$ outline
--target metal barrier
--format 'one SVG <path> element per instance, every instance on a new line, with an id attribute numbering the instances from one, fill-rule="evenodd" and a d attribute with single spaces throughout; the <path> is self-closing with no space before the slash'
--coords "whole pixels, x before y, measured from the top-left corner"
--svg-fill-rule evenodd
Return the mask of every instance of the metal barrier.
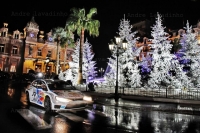
<path id="1" fill-rule="evenodd" d="M 143 90 L 139 89 L 125 88 L 124 93 L 126 95 L 131 95 L 142 96 L 151 97 L 166 98 L 179 99 L 196 100 L 200 100 L 200 90 L 175 90 L 159 89 L 149 89 Z"/>
<path id="2" fill-rule="evenodd" d="M 137 96 L 152 97 L 163 98 L 178 99 L 195 100 L 200 100 L 200 90 L 196 89 L 197 90 L 181 90 L 163 89 L 147 89 L 133 88 L 129 88 L 119 87 L 118 92 L 119 94 L 124 95 Z M 115 86 L 108 86 L 103 85 L 99 86 L 95 86 L 95 92 L 100 93 L 111 94 L 115 93 Z M 83 87 L 83 85 L 78 85 L 80 86 L 76 88 L 80 90 L 81 91 L 86 91 L 86 86 Z"/>

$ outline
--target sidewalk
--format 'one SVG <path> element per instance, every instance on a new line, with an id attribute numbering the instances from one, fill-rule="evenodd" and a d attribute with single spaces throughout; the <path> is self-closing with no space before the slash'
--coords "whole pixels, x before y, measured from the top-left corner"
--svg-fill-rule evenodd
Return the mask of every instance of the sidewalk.
<path id="1" fill-rule="evenodd" d="M 121 95 L 121 99 L 120 97 L 119 102 L 117 105 L 117 107 L 127 108 L 136 110 L 145 111 L 161 111 L 168 112 L 179 113 L 195 115 L 199 115 L 200 113 L 200 103 L 199 101 L 189 100 L 170 99 L 164 98 L 154 98 L 138 96 L 133 96 Z M 116 107 L 114 106 L 116 106 L 114 98 L 114 94 L 105 94 L 94 92 L 84 92 L 86 91 L 82 92 L 86 95 L 92 96 L 96 104 L 97 104 Z"/>
<path id="2" fill-rule="evenodd" d="M 177 99 L 167 98 L 151 97 L 139 96 L 129 95 L 125 95 L 121 94 L 120 97 L 122 99 L 137 101 L 149 101 L 154 102 L 169 103 L 179 104 L 183 104 L 187 105 L 191 107 L 191 106 L 200 107 L 200 101 L 196 100 L 191 100 Z M 106 98 L 114 98 L 114 94 L 101 93 L 95 92 L 88 92 L 90 91 L 86 92 L 87 91 L 83 92 L 84 94 L 92 96 L 98 96 Z"/>

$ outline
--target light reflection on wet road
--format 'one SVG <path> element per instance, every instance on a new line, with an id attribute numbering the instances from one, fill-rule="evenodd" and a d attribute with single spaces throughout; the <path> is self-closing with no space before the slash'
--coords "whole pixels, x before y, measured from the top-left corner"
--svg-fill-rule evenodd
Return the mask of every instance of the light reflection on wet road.
<path id="1" fill-rule="evenodd" d="M 200 116 L 173 113 L 158 111 L 153 110 L 153 108 L 172 109 L 177 109 L 178 106 L 173 104 L 150 103 L 148 102 L 136 102 L 124 100 L 119 101 L 118 107 L 114 106 L 114 100 L 110 99 L 96 98 L 96 103 L 100 104 L 94 104 L 94 108 L 99 110 L 94 110 L 92 106 L 86 109 L 76 110 L 70 110 L 66 112 L 56 113 L 47 113 L 40 107 L 32 104 L 29 108 L 25 109 L 23 108 L 27 105 L 25 95 L 21 95 L 21 102 L 25 105 L 20 109 L 18 109 L 18 113 L 12 114 L 12 108 L 10 112 L 12 115 L 7 118 L 4 115 L 4 119 L 12 119 L 9 121 L 13 121 L 12 116 L 16 117 L 19 125 L 17 125 L 14 127 L 21 126 L 20 131 L 28 132 L 33 133 L 92 133 L 126 133 L 130 132 L 151 133 L 177 133 L 181 132 L 186 133 L 193 133 L 194 130 L 200 131 Z M 28 125 L 32 125 L 33 128 L 26 128 L 23 124 L 28 122 Z M 23 116 L 23 119 L 21 119 L 13 115 Z M 6 131 L 11 130 L 10 128 Z M 49 130 L 44 130 L 46 128 Z M 104 106 L 99 105 L 103 104 Z M 27 119 L 30 118 L 30 120 Z"/>
<path id="2" fill-rule="evenodd" d="M 198 116 L 182 114 L 170 113 L 155 111 L 144 111 L 124 109 L 120 107 L 108 106 L 104 106 L 103 111 L 101 111 L 90 109 L 86 109 L 82 110 L 65 112 L 52 115 L 47 113 L 39 107 L 35 106 L 30 106 L 29 110 L 36 116 L 38 116 L 34 118 L 37 118 L 44 123 L 49 123 L 43 126 L 51 125 L 51 133 L 74 133 L 78 132 L 81 133 L 85 133 L 120 132 L 136 132 L 142 130 L 140 129 L 145 129 L 148 133 L 153 132 L 159 132 L 163 133 L 174 132 L 178 133 L 186 130 L 189 123 L 194 122 L 200 122 L 200 117 Z"/>

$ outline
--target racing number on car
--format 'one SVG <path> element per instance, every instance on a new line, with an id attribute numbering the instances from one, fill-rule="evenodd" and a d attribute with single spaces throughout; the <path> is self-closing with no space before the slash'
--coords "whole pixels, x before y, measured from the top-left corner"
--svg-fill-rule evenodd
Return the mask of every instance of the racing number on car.
<path id="1" fill-rule="evenodd" d="M 32 96 L 35 97 L 36 96 L 36 92 L 33 92 Z"/>
<path id="2" fill-rule="evenodd" d="M 35 99 L 36 93 L 37 92 L 33 92 L 32 97 L 33 95 L 33 101 Z"/>

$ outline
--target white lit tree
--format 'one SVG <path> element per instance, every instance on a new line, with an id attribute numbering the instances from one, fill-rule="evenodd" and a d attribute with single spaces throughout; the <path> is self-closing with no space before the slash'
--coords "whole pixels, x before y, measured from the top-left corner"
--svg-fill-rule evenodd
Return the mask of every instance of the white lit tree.
<path id="1" fill-rule="evenodd" d="M 58 76 L 59 79 L 62 80 L 66 81 L 74 79 L 73 78 L 72 73 L 72 69 L 68 69 L 64 71 L 60 71 L 59 75 Z"/>
<path id="2" fill-rule="evenodd" d="M 88 42 L 87 38 L 86 41 L 83 46 L 83 79 L 86 79 L 86 82 L 89 82 L 90 79 L 94 79 L 96 77 L 97 73 L 95 65 L 96 65 L 96 61 L 93 61 L 94 55 L 94 53 L 92 51 L 92 45 Z"/>
<path id="3" fill-rule="evenodd" d="M 83 79 L 86 79 L 86 83 L 89 79 L 89 77 L 95 78 L 97 71 L 94 69 L 96 69 L 95 64 L 96 66 L 96 62 L 92 60 L 94 56 L 94 52 L 93 54 L 91 50 L 92 46 L 86 39 L 86 41 L 83 45 L 83 68 L 82 75 L 83 73 Z M 73 61 L 69 63 L 70 68 L 66 72 L 62 72 L 60 78 L 61 79 L 71 78 L 72 83 L 75 85 L 78 83 L 78 77 L 79 57 L 80 41 L 79 39 L 76 44 L 76 46 L 72 55 L 72 59 Z M 67 75 L 65 73 L 69 74 L 69 76 L 62 77 L 64 76 L 62 75 Z"/>
<path id="4" fill-rule="evenodd" d="M 168 41 L 167 33 L 163 30 L 166 28 L 162 26 L 162 22 L 160 14 L 157 14 L 156 23 L 152 28 L 152 37 L 153 37 L 151 46 L 154 50 L 152 54 L 152 65 L 153 69 L 150 74 L 150 78 L 151 77 L 148 81 L 148 84 L 150 88 L 155 88 L 160 89 L 162 83 L 166 84 L 170 84 L 171 80 L 171 76 L 170 76 L 169 72 L 171 69 L 171 61 L 174 57 L 175 59 L 175 55 L 170 54 L 170 51 L 172 47 L 172 43 L 171 45 L 169 39 Z"/>
<path id="5" fill-rule="evenodd" d="M 104 79 L 105 79 L 107 85 L 110 86 L 114 86 L 116 83 L 116 79 L 117 63 L 116 59 L 117 57 L 116 55 L 117 49 L 115 45 L 114 50 L 112 54 L 112 57 L 108 58 L 109 61 L 108 64 L 110 68 L 110 71 L 104 75 Z M 119 81 L 121 77 L 122 80 L 124 78 L 122 77 L 120 72 L 122 69 L 123 64 L 122 63 L 119 58 L 118 65 L 118 77 Z M 119 82 L 119 86 L 120 84 L 122 82 Z"/>
<path id="6" fill-rule="evenodd" d="M 183 55 L 182 60 L 187 61 L 185 62 L 186 64 L 184 65 L 188 65 L 190 68 L 188 74 L 192 81 L 191 82 L 193 83 L 194 87 L 200 87 L 200 46 L 198 45 L 197 34 L 192 32 L 192 26 L 189 26 L 189 24 L 188 20 L 185 28 L 186 30 L 185 34 L 181 35 L 183 36 L 180 41 L 184 49 L 184 57 Z"/>
<path id="7" fill-rule="evenodd" d="M 124 53 L 122 49 L 119 49 L 119 54 L 120 52 L 118 59 L 118 75 L 119 85 L 129 85 L 133 86 L 130 81 L 131 77 L 129 76 L 133 76 L 135 74 L 136 77 L 139 74 L 133 73 L 135 63 L 134 58 L 134 57 L 139 55 L 141 48 L 137 49 L 135 46 L 135 45 L 137 38 L 135 38 L 135 36 L 136 32 L 132 32 L 131 29 L 132 28 L 129 21 L 124 19 L 123 18 L 120 22 L 119 31 L 119 33 L 118 33 L 122 41 L 126 40 L 127 42 L 127 48 Z M 112 55 L 112 56 L 109 60 L 108 64 L 110 68 L 110 72 L 109 72 L 105 75 L 105 79 L 107 83 L 107 85 L 115 85 L 116 78 L 116 74 L 117 64 L 116 59 L 117 49 L 115 45 Z M 141 79 L 139 76 L 138 79 Z"/>
<path id="8" fill-rule="evenodd" d="M 72 55 L 72 61 L 70 65 L 70 69 L 72 70 L 72 75 L 73 79 L 72 77 L 72 82 L 75 86 L 78 82 L 78 76 L 79 62 L 79 58 L 80 44 L 80 40 L 77 40 L 77 41 L 74 51 Z"/>
<path id="9" fill-rule="evenodd" d="M 176 76 L 172 76 L 171 81 L 171 83 L 168 87 L 168 88 L 173 89 L 181 90 L 182 89 L 186 89 L 192 86 L 190 78 L 185 74 L 187 73 L 183 71 L 183 67 L 181 65 L 177 65 L 179 66 L 175 66 L 177 67 L 174 69 L 176 74 L 174 75 Z"/>
<path id="10" fill-rule="evenodd" d="M 141 87 L 142 82 L 141 81 L 140 69 L 137 67 L 139 67 L 137 63 L 133 65 L 135 66 L 133 68 L 131 67 L 133 69 L 129 69 L 127 75 L 128 73 L 128 77 L 130 82 L 128 83 L 131 87 L 136 88 L 137 87 Z"/>

